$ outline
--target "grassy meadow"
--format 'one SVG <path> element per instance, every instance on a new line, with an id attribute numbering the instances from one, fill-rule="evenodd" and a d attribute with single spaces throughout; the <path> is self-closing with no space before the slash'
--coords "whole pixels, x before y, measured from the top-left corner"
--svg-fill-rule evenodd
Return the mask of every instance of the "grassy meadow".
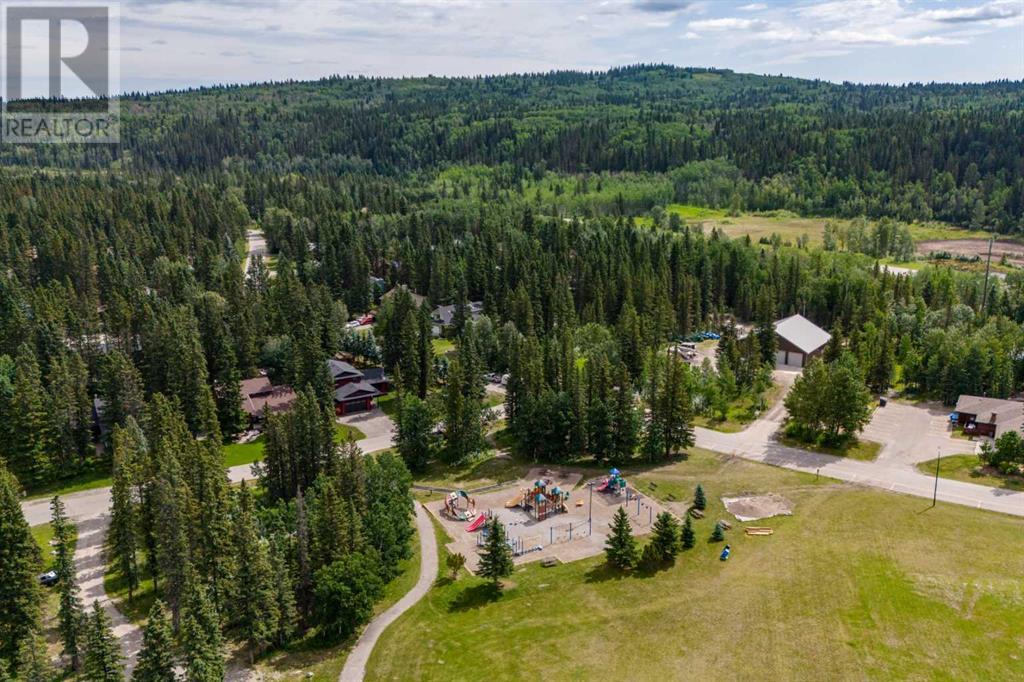
<path id="1" fill-rule="evenodd" d="M 622 575 L 608 568 L 600 557 L 546 569 L 535 562 L 516 569 L 504 594 L 495 598 L 483 580 L 465 575 L 453 583 L 442 576 L 427 597 L 385 632 L 369 663 L 367 679 L 612 679 L 1012 679 L 1024 676 L 1020 634 L 1024 629 L 1024 553 L 1008 550 L 1020 544 L 1024 520 L 942 503 L 930 510 L 929 501 L 852 486 L 695 449 L 689 460 L 632 476 L 631 482 L 666 499 L 687 500 L 700 481 L 709 495 L 707 518 L 694 523 L 699 543 L 668 568 Z M 726 537 L 734 552 L 728 563 L 717 560 L 721 545 L 707 542 L 716 518 L 727 518 L 719 497 L 740 491 L 777 492 L 795 502 L 794 515 L 755 522 L 776 529 L 771 537 L 745 537 L 736 522 Z"/>

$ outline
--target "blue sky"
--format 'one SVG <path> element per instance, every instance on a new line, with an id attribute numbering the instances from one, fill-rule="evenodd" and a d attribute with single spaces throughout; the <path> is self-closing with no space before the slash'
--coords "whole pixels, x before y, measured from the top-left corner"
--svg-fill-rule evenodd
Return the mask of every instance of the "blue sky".
<path id="1" fill-rule="evenodd" d="M 436 74 L 464 75 L 572 68 L 597 69 L 640 62 L 664 62 L 688 66 L 714 66 L 741 71 L 860 82 L 963 81 L 1024 78 L 1024 0 L 594 0 L 395 0 L 391 2 L 291 0 L 178 0 L 126 0 L 121 3 L 120 52 L 122 90 L 154 90 L 215 83 L 314 78 L 335 73 L 392 76 Z"/>

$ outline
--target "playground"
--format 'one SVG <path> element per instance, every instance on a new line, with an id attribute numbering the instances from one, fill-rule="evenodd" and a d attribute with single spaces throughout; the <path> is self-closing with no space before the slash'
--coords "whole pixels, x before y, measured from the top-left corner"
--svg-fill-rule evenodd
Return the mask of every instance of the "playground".
<path id="1" fill-rule="evenodd" d="M 468 570 L 475 571 L 479 559 L 478 549 L 484 540 L 487 520 L 497 518 L 505 527 L 516 564 L 546 559 L 566 563 L 602 553 L 612 516 L 618 507 L 625 505 L 636 536 L 648 533 L 653 520 L 663 508 L 657 501 L 633 489 L 618 471 L 613 469 L 606 475 L 586 480 L 577 472 L 559 469 L 536 468 L 529 471 L 526 478 L 482 491 L 453 491 L 426 505 L 453 541 L 447 545 L 448 552 L 464 554 Z"/>

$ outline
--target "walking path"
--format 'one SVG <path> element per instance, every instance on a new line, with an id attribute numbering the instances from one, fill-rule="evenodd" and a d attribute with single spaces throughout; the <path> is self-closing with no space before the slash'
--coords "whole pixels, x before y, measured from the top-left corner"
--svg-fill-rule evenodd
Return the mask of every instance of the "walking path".
<path id="1" fill-rule="evenodd" d="M 350 653 L 339 677 L 340 682 L 361 682 L 365 677 L 366 665 L 376 643 L 387 627 L 424 597 L 432 586 L 437 576 L 438 564 L 436 539 L 430 518 L 422 505 L 416 504 L 416 521 L 420 543 L 420 574 L 416 585 L 396 603 L 369 623 Z"/>

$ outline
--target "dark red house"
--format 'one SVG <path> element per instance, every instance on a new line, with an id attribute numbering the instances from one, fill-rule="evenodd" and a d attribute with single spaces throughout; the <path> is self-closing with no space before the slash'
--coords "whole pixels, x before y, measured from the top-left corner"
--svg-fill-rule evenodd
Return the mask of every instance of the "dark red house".
<path id="1" fill-rule="evenodd" d="M 353 413 L 371 410 L 375 399 L 381 395 L 380 391 L 368 382 L 360 380 L 360 381 L 347 383 L 337 388 L 334 394 L 335 411 L 338 416 L 342 416 Z"/>

